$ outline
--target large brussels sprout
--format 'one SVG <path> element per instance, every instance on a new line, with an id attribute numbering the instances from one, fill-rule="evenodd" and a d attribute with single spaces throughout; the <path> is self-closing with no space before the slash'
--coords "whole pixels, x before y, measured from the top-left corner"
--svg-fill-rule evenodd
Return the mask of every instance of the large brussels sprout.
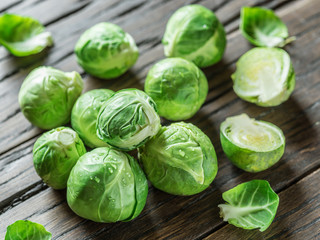
<path id="1" fill-rule="evenodd" d="M 14 223 L 10 225 L 7 227 L 7 231 L 5 236 L 5 240 L 51 240 L 53 235 L 49 232 L 40 224 L 26 220 L 19 220 Z"/>
<path id="2" fill-rule="evenodd" d="M 145 92 L 156 102 L 160 116 L 164 117 L 171 120 L 184 120 L 193 116 L 199 109 L 205 100 L 208 92 L 208 85 L 207 80 L 203 72 L 193 63 L 181 58 L 168 58 L 157 63 L 152 67 L 147 76 L 145 83 Z"/>
<path id="3" fill-rule="evenodd" d="M 226 35 L 222 25 L 212 11 L 200 5 L 188 5 L 179 9 L 172 15 L 167 24 L 164 36 L 162 42 L 164 45 L 164 52 L 167 57 L 181 57 L 193 62 L 199 67 L 205 67 L 210 66 L 217 62 L 222 58 L 226 44 Z"/>
<path id="4" fill-rule="evenodd" d="M 69 122 L 72 108 L 75 102 L 82 92 L 83 86 L 83 81 L 80 75 L 76 72 L 65 72 L 49 67 L 40 67 L 35 69 L 27 76 L 22 85 L 19 94 L 19 102 L 22 112 L 27 119 L 34 125 L 44 129 L 51 129 L 60 126 Z"/>
<path id="5" fill-rule="evenodd" d="M 14 55 L 19 57 L 26 56 L 39 53 L 45 48 L 52 45 L 53 43 L 52 37 L 50 32 L 46 32 L 42 24 L 36 20 L 32 18 L 13 14 L 8 14 L 6 13 L 0 16 L 0 44 L 2 45 L 9 51 Z"/>
<path id="6" fill-rule="evenodd" d="M 279 161 L 284 152 L 285 144 L 285 138 L 281 129 L 271 123 L 257 120 L 249 118 L 245 113 L 240 115 L 227 118 L 220 126 L 220 139 L 223 150 L 231 162 L 238 167 L 249 172 L 257 172 L 262 171 L 270 167 Z"/>
<path id="7" fill-rule="evenodd" d="M 264 180 L 253 180 L 248 182 L 243 183 L 223 193 L 222 196 L 227 203 L 218 205 L 220 209 L 220 215 L 224 220 L 233 225 L 245 229 L 258 229 L 262 232 L 266 230 L 271 224 L 276 214 L 279 203 L 279 197 L 273 190 L 268 182 Z"/>
<path id="8" fill-rule="evenodd" d="M 157 113 L 156 105 L 152 99 L 147 94 L 140 90 L 136 89 L 125 89 L 117 92 L 107 100 L 105 104 L 102 106 L 98 115 L 97 126 L 97 134 L 99 138 L 110 145 L 125 151 L 132 150 L 144 144 L 147 140 L 158 132 L 160 128 L 160 119 Z"/>
<path id="9" fill-rule="evenodd" d="M 46 184 L 50 186 L 55 189 L 64 189 L 67 185 L 67 181 L 71 170 L 78 160 L 86 151 L 85 147 L 82 141 L 79 137 L 77 133 L 70 128 L 66 127 L 60 127 L 44 133 L 41 137 L 40 136 L 37 140 L 34 145 L 33 152 L 33 161 L 35 169 L 38 174 Z"/>
<path id="10" fill-rule="evenodd" d="M 79 97 L 73 107 L 71 116 L 71 120 L 72 128 L 76 131 L 87 146 L 91 148 L 98 147 L 108 146 L 107 144 L 98 138 L 96 131 L 96 126 L 97 118 L 99 111 L 101 107 L 109 97 L 115 93 L 111 90 L 107 89 L 97 89 L 87 92 Z"/>
<path id="11" fill-rule="evenodd" d="M 93 150 L 82 156 L 72 170 L 68 181 L 67 192 L 67 200 L 68 204 L 73 211 L 80 216 L 87 219 L 98 222 L 105 222 L 128 221 L 133 219 L 138 216 L 145 206 L 148 190 L 148 186 L 146 178 L 143 172 L 134 158 L 127 154 L 117 150 L 106 147 L 101 147 Z"/>
<path id="12" fill-rule="evenodd" d="M 143 146 L 138 149 L 138 154 L 139 160 L 142 164 L 147 177 L 154 187 L 171 194 L 180 195 L 190 195 L 198 193 L 207 188 L 215 178 L 218 169 L 216 153 L 210 139 L 197 127 L 189 123 L 180 122 L 172 124 L 167 127 L 165 126 L 161 128 L 157 135 L 152 138 Z"/>
<path id="13" fill-rule="evenodd" d="M 118 26 L 114 24 L 104 22 L 95 25 L 82 34 L 75 47 L 75 52 L 78 62 L 86 72 L 94 76 L 104 79 L 108 79 L 115 78 L 121 75 L 134 65 L 139 55 L 138 49 L 133 38 L 129 34 L 125 32 Z"/>
<path id="14" fill-rule="evenodd" d="M 295 74 L 288 53 L 281 49 L 277 48 L 259 48 L 253 48 L 238 59 L 236 72 L 231 76 L 234 84 L 233 88 L 236 94 L 242 99 L 256 104 L 260 106 L 277 106 L 288 99 L 295 87 Z"/>

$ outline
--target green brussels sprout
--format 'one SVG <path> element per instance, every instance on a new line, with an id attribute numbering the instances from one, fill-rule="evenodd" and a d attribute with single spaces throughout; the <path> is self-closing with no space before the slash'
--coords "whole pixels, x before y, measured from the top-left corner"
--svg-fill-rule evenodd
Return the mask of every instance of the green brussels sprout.
<path id="1" fill-rule="evenodd" d="M 276 106 L 287 100 L 293 91 L 295 86 L 295 74 L 288 53 L 281 49 L 277 48 L 253 48 L 246 53 L 238 60 L 236 72 L 231 76 L 233 80 L 233 88 L 236 94 L 241 98 L 246 101 L 254 103 L 257 105 L 266 107 L 271 106 Z"/>
<path id="2" fill-rule="evenodd" d="M 197 127 L 189 123 L 180 122 L 172 124 L 167 127 L 165 126 L 161 128 L 157 135 L 152 138 L 143 146 L 138 149 L 138 157 L 143 166 L 144 171 L 147 177 L 154 187 L 171 194 L 178 195 L 191 195 L 196 194 L 206 189 L 213 181 L 217 173 L 218 168 L 215 150 L 209 138 Z"/>
<path id="3" fill-rule="evenodd" d="M 144 144 L 147 140 L 158 132 L 160 128 L 160 119 L 157 113 L 156 104 L 147 94 L 140 90 L 136 89 L 125 89 L 117 92 L 107 100 L 103 106 L 102 106 L 98 115 L 97 126 L 97 134 L 100 139 L 112 146 L 125 151 L 130 151 Z"/>
<path id="4" fill-rule="evenodd" d="M 48 46 L 52 46 L 53 42 L 52 37 L 50 32 L 45 32 L 45 29 L 42 24 L 33 18 L 21 16 L 13 14 L 8 14 L 6 13 L 0 16 L 0 44 L 4 46 L 9 52 L 16 56 L 20 57 L 27 56 L 38 53 Z"/>
<path id="5" fill-rule="evenodd" d="M 65 72 L 49 67 L 40 67 L 33 70 L 24 81 L 19 92 L 19 103 L 23 114 L 32 124 L 43 129 L 51 129 L 60 126 L 69 122 L 72 108 L 75 102 L 82 92 L 83 86 L 83 81 L 80 75 L 76 72 Z"/>
<path id="6" fill-rule="evenodd" d="M 49 232 L 40 224 L 26 220 L 19 220 L 14 223 L 10 225 L 7 227 L 7 231 L 5 236 L 5 240 L 51 240 L 53 235 Z"/>
<path id="7" fill-rule="evenodd" d="M 93 150 L 82 156 L 72 170 L 68 181 L 67 192 L 67 201 L 69 206 L 76 214 L 84 218 L 97 222 L 106 222 L 129 221 L 137 217 L 143 209 L 145 205 L 148 192 L 148 186 L 146 178 L 143 172 L 134 158 L 127 154 L 109 147 L 101 147 Z"/>
<path id="8" fill-rule="evenodd" d="M 279 197 L 273 190 L 268 182 L 264 180 L 254 180 L 247 182 L 243 183 L 223 193 L 222 196 L 227 203 L 218 205 L 220 209 L 220 215 L 224 220 L 233 225 L 245 229 L 255 229 L 259 228 L 261 232 L 265 231 L 271 224 L 276 214 L 279 203 Z"/>
<path id="9" fill-rule="evenodd" d="M 55 189 L 62 189 L 66 188 L 69 175 L 73 167 L 81 156 L 86 153 L 85 147 L 82 141 L 79 137 L 77 133 L 70 128 L 66 127 L 59 127 L 43 134 L 42 136 L 38 138 L 34 145 L 33 152 L 33 161 L 35 169 L 37 173 L 42 179 L 46 184 Z"/>
<path id="10" fill-rule="evenodd" d="M 164 36 L 162 40 L 164 47 L 164 52 L 167 57 L 180 57 L 193 62 L 199 67 L 207 67 L 212 65 L 221 60 L 226 46 L 226 36 L 223 25 L 219 21 L 218 19 L 212 11 L 200 5 L 188 5 L 179 9 L 172 15 L 167 24 Z"/>
<path id="11" fill-rule="evenodd" d="M 97 89 L 87 92 L 79 97 L 73 107 L 71 115 L 71 122 L 72 128 L 76 131 L 87 146 L 91 148 L 108 146 L 109 145 L 98 138 L 96 131 L 96 124 L 99 111 L 101 107 L 109 97 L 115 93 L 111 90 L 107 89 Z"/>
<path id="12" fill-rule="evenodd" d="M 191 117 L 200 109 L 206 98 L 208 91 L 208 85 L 206 77 L 202 71 L 193 63 L 181 58 L 169 58 L 160 61 L 152 67 L 147 76 L 145 83 L 145 92 L 154 100 L 158 107 L 159 115 L 170 120 L 184 120 Z"/>
<path id="13" fill-rule="evenodd" d="M 118 26 L 114 24 L 104 22 L 95 25 L 82 34 L 75 47 L 75 53 L 79 64 L 85 71 L 94 76 L 104 79 L 109 79 L 118 77 L 123 74 L 134 65 L 139 55 L 138 49 L 133 38 L 129 34 L 125 32 Z"/>
<path id="14" fill-rule="evenodd" d="M 252 44 L 256 46 L 265 47 L 282 47 L 295 39 L 295 37 L 289 37 L 288 30 L 285 24 L 281 20 L 272 10 L 258 7 L 243 7 L 241 10 L 241 16 L 240 29 L 243 36 Z"/>
<path id="15" fill-rule="evenodd" d="M 220 126 L 220 138 L 222 147 L 229 160 L 236 166 L 248 172 L 260 172 L 272 166 L 280 160 L 284 152 L 285 144 L 285 138 L 281 129 L 271 123 L 257 120 L 249 118 L 245 113 L 240 115 L 227 118 Z"/>

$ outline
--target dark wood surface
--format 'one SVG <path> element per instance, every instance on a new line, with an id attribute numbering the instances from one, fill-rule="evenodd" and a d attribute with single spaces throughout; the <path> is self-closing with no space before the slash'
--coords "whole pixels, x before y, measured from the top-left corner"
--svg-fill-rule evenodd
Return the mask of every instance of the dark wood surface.
<path id="1" fill-rule="evenodd" d="M 40 20 L 53 35 L 55 43 L 53 47 L 34 57 L 18 58 L 11 56 L 4 48 L 0 46 L 0 239 L 3 239 L 8 225 L 19 219 L 26 219 L 43 224 L 53 235 L 53 239 L 225 239 L 320 239 L 320 159 L 320 101 L 320 0 L 285 1 L 233 0 L 172 1 L 164 0 L 99 0 L 43 0 L 0 0 L 0 11 L 28 15 Z M 206 102 L 196 116 L 189 120 L 203 130 L 211 139 L 216 149 L 219 165 L 218 175 L 210 187 L 200 194 L 188 197 L 179 197 L 164 193 L 150 186 L 147 204 L 139 217 L 128 223 L 101 224 L 83 219 L 74 214 L 67 206 L 65 198 L 65 191 L 55 191 L 43 184 L 33 168 L 32 159 L 32 146 L 43 130 L 31 125 L 23 116 L 19 108 L 17 97 L 22 81 L 33 68 L 42 65 L 50 65 L 65 71 L 75 70 L 81 73 L 85 81 L 85 91 L 96 88 L 108 88 L 115 90 L 131 87 L 143 89 L 144 78 L 152 65 L 164 57 L 161 42 L 167 20 L 176 9 L 190 3 L 201 4 L 213 10 L 224 25 L 227 33 L 228 44 L 223 60 L 214 66 L 204 69 L 209 82 L 209 92 Z M 264 108 L 245 102 L 238 98 L 233 91 L 230 76 L 234 71 L 237 59 L 252 47 L 242 36 L 238 29 L 240 8 L 245 5 L 264 6 L 275 10 L 288 26 L 290 34 L 296 36 L 297 40 L 285 48 L 291 57 L 296 74 L 296 88 L 289 100 L 278 107 Z M 225 118 L 243 112 L 255 118 L 272 122 L 283 130 L 286 138 L 286 149 L 283 158 L 273 167 L 260 173 L 253 174 L 242 171 L 233 166 L 222 152 L 219 140 L 219 125 Z M 78 38 L 84 30 L 101 21 L 108 21 L 118 24 L 133 36 L 139 46 L 140 54 L 139 60 L 131 70 L 120 78 L 109 81 L 98 80 L 88 75 L 76 64 L 73 48 Z M 217 205 L 223 202 L 220 194 L 240 183 L 253 179 L 267 179 L 280 197 L 280 203 L 277 215 L 269 229 L 262 233 L 257 230 L 248 231 L 237 228 L 222 221 Z M 163 119 L 162 124 L 169 123 Z"/>

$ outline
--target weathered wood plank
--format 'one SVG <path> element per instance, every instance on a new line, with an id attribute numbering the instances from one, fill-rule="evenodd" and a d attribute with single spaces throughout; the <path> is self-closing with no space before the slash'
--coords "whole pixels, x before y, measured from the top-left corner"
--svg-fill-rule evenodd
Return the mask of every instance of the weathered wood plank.
<path id="1" fill-rule="evenodd" d="M 223 239 L 236 240 L 259 239 L 311 239 L 318 239 L 320 234 L 320 191 L 317 183 L 320 183 L 320 170 L 317 170 L 294 185 L 279 194 L 280 202 L 276 217 L 274 221 L 268 229 L 264 232 L 259 232 L 258 230 L 250 231 L 237 228 L 229 224 L 208 236 L 204 239 Z"/>
<path id="2" fill-rule="evenodd" d="M 0 82 L 0 100 L 3 104 L 0 107 L 0 132 L 2 132 L 0 139 L 0 154 L 16 145 L 29 139 L 37 134 L 41 131 L 30 124 L 21 114 L 17 100 L 18 92 L 23 79 L 32 68 L 42 64 L 55 66 L 63 59 L 72 54 L 73 64 L 68 63 L 69 68 L 64 70 L 70 71 L 77 69 L 82 73 L 84 72 L 76 66 L 72 52 L 74 45 L 83 30 L 98 22 L 110 19 L 114 22 L 120 24 L 126 31 L 130 32 L 139 44 L 141 48 L 150 45 L 145 36 L 151 41 L 151 45 L 159 43 L 164 31 L 165 25 L 171 13 L 185 3 L 183 0 L 166 2 L 155 7 L 157 1 L 151 1 L 143 5 L 131 13 L 117 17 L 120 14 L 131 8 L 139 6 L 143 3 L 139 0 L 130 2 L 132 5 L 124 4 L 115 4 L 111 1 L 107 4 L 104 2 L 94 2 L 87 7 L 65 19 L 54 24 L 48 28 L 56 38 L 56 43 L 54 47 L 49 50 L 49 55 L 41 62 L 38 61 L 35 65 L 19 72 L 8 78 Z M 222 22 L 226 22 L 235 16 L 231 14 L 224 14 L 228 10 L 227 6 L 230 7 L 229 11 L 234 14 L 239 14 L 239 6 L 232 1 L 229 5 L 225 5 L 221 14 Z M 145 66 L 152 63 L 142 52 L 137 64 L 132 70 L 131 73 L 135 71 L 141 72 L 141 69 L 136 67 L 140 65 Z M 164 58 L 161 45 L 157 45 L 157 48 L 150 53 L 155 61 Z M 134 87 L 141 88 L 141 84 L 137 83 L 139 79 L 140 83 L 145 75 L 140 75 L 138 80 L 136 76 L 129 74 L 135 81 L 130 81 L 131 85 L 121 86 L 118 89 L 126 87 Z M 212 9 L 220 5 L 212 1 L 208 1 L 203 4 Z M 128 74 L 114 82 L 123 82 L 128 79 Z M 232 60 L 237 59 L 238 55 L 233 53 Z M 219 68 L 224 65 L 220 64 L 209 69 Z M 154 24 L 151 24 L 145 19 L 152 19 Z M 0 69 L 7 69 L 2 66 L 0 61 Z M 220 9 L 215 12 L 220 16 Z M 93 21 L 87 21 L 88 18 L 93 18 Z M 13 124 L 17 128 L 12 128 Z M 10 66 L 17 65 L 12 63 Z M 250 3 L 250 1 L 242 3 Z"/>

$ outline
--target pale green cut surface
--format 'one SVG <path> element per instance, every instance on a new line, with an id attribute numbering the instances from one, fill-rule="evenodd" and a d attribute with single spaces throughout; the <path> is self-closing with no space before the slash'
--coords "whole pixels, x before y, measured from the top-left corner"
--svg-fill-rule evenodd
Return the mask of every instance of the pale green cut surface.
<path id="1" fill-rule="evenodd" d="M 241 57 L 237 64 L 237 72 L 232 77 L 234 81 L 234 91 L 242 98 L 257 98 L 258 102 L 264 103 L 276 101 L 282 95 L 286 88 L 291 64 L 289 55 L 280 49 L 256 48 L 251 50 Z"/>
<path id="2" fill-rule="evenodd" d="M 242 114 L 237 116 L 231 117 L 226 119 L 226 126 L 224 130 L 226 135 L 232 143 L 242 148 L 250 149 L 254 151 L 263 152 L 271 151 L 277 148 L 283 144 L 284 140 L 281 133 L 278 128 L 276 128 L 262 121 L 258 121 L 252 118 L 249 118 L 246 114 Z"/>

